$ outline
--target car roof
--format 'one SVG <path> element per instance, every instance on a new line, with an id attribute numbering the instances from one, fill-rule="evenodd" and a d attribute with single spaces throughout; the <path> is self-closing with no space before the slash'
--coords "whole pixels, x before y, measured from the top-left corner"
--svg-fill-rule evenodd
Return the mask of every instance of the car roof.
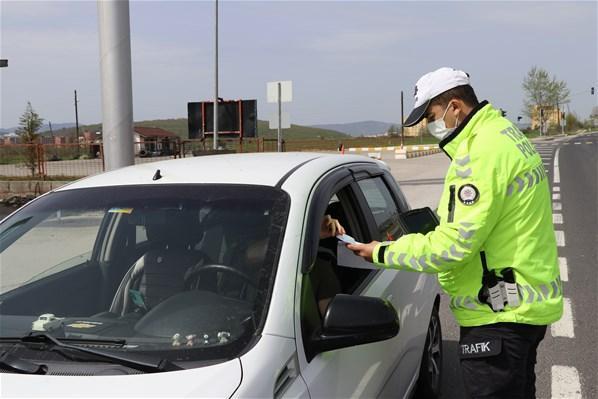
<path id="1" fill-rule="evenodd" d="M 321 175 L 334 167 L 349 163 L 370 163 L 385 168 L 385 164 L 363 156 L 300 152 L 288 153 L 259 153 L 211 155 L 145 163 L 122 168 L 83 179 L 62 187 L 56 191 L 84 188 L 127 185 L 153 184 L 193 184 L 202 183 L 241 184 L 275 186 L 293 174 L 304 165 L 310 163 L 309 173 L 315 175 Z M 161 178 L 152 180 L 159 169 Z"/>

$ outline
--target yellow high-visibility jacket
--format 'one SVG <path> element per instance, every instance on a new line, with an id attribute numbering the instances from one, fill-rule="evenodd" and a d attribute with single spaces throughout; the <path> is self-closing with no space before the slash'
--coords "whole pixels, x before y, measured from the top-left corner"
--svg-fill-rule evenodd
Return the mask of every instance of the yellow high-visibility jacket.
<path id="1" fill-rule="evenodd" d="M 382 267 L 438 274 L 439 285 L 450 297 L 450 307 L 460 326 L 476 326 L 502 322 L 511 322 L 544 325 L 557 321 L 562 315 L 562 286 L 559 273 L 556 242 L 553 225 L 549 183 L 540 157 L 526 137 L 496 109 L 486 102 L 481 102 L 454 132 L 440 142 L 440 146 L 452 160 L 445 179 L 443 192 L 438 209 L 441 224 L 428 234 L 408 234 L 393 242 L 387 242 L 377 245 L 373 253 L 373 261 Z M 483 270 L 480 253 L 484 251 L 488 269 L 498 274 L 508 267 L 514 271 L 521 305 L 515 307 L 507 306 L 501 311 L 496 312 L 486 303 L 480 300 Z"/>

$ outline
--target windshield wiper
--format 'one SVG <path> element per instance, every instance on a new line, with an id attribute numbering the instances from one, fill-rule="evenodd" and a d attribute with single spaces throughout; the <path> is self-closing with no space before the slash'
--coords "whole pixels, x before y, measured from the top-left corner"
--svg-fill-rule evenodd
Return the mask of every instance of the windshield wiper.
<path id="1" fill-rule="evenodd" d="M 0 367 L 16 373 L 25 374 L 38 374 L 42 375 L 47 373 L 47 366 L 34 363 L 24 359 L 15 356 L 7 352 L 3 352 L 0 355 Z"/>
<path id="2" fill-rule="evenodd" d="M 83 353 L 91 356 L 96 357 L 144 372 L 149 373 L 180 370 L 183 369 L 166 359 L 156 358 L 146 355 L 131 353 L 118 353 L 67 344 L 48 334 L 44 333 L 37 333 L 18 338 L 0 338 L 0 342 L 13 341 L 19 342 L 25 344 L 49 344 L 49 349 L 60 353 L 66 355 L 65 351 L 73 351 L 79 354 Z M 118 344 L 123 345 L 125 340 L 80 340 L 74 339 L 88 344 Z"/>

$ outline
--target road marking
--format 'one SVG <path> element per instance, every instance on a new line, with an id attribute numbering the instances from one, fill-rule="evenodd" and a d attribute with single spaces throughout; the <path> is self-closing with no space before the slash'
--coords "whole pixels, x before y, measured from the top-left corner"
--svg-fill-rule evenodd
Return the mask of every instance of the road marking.
<path id="1" fill-rule="evenodd" d="M 560 186 L 553 186 L 553 191 L 556 192 L 560 192 Z"/>
<path id="2" fill-rule="evenodd" d="M 561 319 L 551 325 L 551 333 L 553 337 L 561 337 L 574 338 L 574 325 L 572 312 L 571 301 L 569 298 L 563 298 L 563 314 Z"/>
<path id="3" fill-rule="evenodd" d="M 559 266 L 560 272 L 560 277 L 561 281 L 568 281 L 568 269 L 567 258 L 563 257 L 558 257 Z"/>
<path id="4" fill-rule="evenodd" d="M 576 368 L 572 367 L 553 365 L 551 368 L 552 381 L 551 398 L 554 399 L 582 399 L 581 391 L 581 387 L 579 374 Z"/>
<path id="5" fill-rule="evenodd" d="M 555 155 L 554 161 L 554 165 L 553 182 L 556 183 L 560 183 L 559 163 L 559 156 L 560 148 L 557 148 Z"/>
<path id="6" fill-rule="evenodd" d="M 562 144 L 566 145 L 569 145 L 571 143 L 568 142 L 566 142 Z"/>
<path id="7" fill-rule="evenodd" d="M 555 193 L 552 195 L 552 199 L 555 200 L 560 200 L 560 193 Z"/>
<path id="8" fill-rule="evenodd" d="M 555 238 L 557 242 L 557 246 L 560 247 L 564 247 L 565 245 L 565 236 L 564 231 L 556 230 L 555 231 Z"/>
<path id="9" fill-rule="evenodd" d="M 553 219 L 553 224 L 561 224 L 563 223 L 563 219 L 562 214 L 556 213 L 552 215 Z"/>
<path id="10" fill-rule="evenodd" d="M 559 202 L 553 202 L 553 210 L 562 210 L 562 204 Z"/>
<path id="11" fill-rule="evenodd" d="M 593 142 L 586 142 L 586 144 L 593 144 Z"/>
<path id="12" fill-rule="evenodd" d="M 583 144 L 580 142 L 574 142 L 574 144 Z"/>

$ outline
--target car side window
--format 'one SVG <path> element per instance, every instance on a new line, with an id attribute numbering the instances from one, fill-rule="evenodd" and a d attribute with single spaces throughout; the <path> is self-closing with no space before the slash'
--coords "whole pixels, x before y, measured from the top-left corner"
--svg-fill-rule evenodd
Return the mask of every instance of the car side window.
<path id="1" fill-rule="evenodd" d="M 380 241 L 395 240 L 399 238 L 403 233 L 399 219 L 400 211 L 390 191 L 382 177 L 375 177 L 358 181 L 358 185 L 362 191 L 371 212 L 374 218 L 377 230 L 375 239 Z"/>

